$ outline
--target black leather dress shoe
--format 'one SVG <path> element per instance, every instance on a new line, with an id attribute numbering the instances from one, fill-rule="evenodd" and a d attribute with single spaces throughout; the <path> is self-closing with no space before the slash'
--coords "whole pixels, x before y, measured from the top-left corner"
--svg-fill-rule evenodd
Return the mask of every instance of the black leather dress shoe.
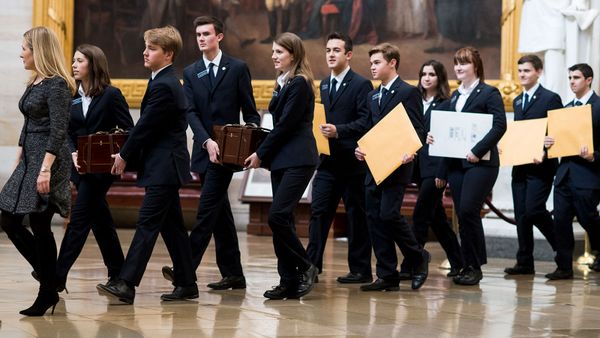
<path id="1" fill-rule="evenodd" d="M 280 284 L 274 287 L 270 290 L 265 291 L 263 295 L 264 297 L 269 299 L 276 300 L 290 299 L 299 298 L 297 295 L 297 285 Z"/>
<path id="2" fill-rule="evenodd" d="M 135 289 L 130 287 L 122 280 L 118 280 L 110 285 L 106 284 L 98 284 L 97 289 L 100 295 L 104 295 L 121 303 L 129 304 L 133 304 L 135 295 Z"/>
<path id="3" fill-rule="evenodd" d="M 365 284 L 360 287 L 361 291 L 398 291 L 399 289 L 399 282 L 397 281 L 389 281 L 382 279 L 379 278 L 370 284 Z"/>
<path id="4" fill-rule="evenodd" d="M 589 266 L 590 269 L 596 272 L 600 272 L 600 254 L 597 254 L 596 257 L 593 262 Z"/>
<path id="5" fill-rule="evenodd" d="M 403 271 L 401 270 L 398 275 L 399 276 L 399 280 L 412 280 L 412 272 L 408 271 Z"/>
<path id="6" fill-rule="evenodd" d="M 371 275 L 369 275 L 358 273 L 349 272 L 349 273 L 344 276 L 341 276 L 337 278 L 337 282 L 340 283 L 344 284 L 359 283 L 368 283 L 372 282 L 373 279 Z"/>
<path id="7" fill-rule="evenodd" d="M 218 290 L 239 289 L 245 289 L 246 285 L 245 276 L 228 276 L 223 278 L 217 282 L 207 284 L 207 288 L 208 287 L 214 290 Z"/>
<path id="8" fill-rule="evenodd" d="M 446 277 L 450 277 L 449 278 L 457 276 L 460 272 L 461 268 L 451 267 L 449 272 L 446 275 Z"/>
<path id="9" fill-rule="evenodd" d="M 166 294 L 161 295 L 161 300 L 166 301 L 174 301 L 179 300 L 194 299 L 199 297 L 198 289 L 196 284 L 191 285 L 183 287 L 184 286 L 176 286 L 172 293 Z"/>
<path id="10" fill-rule="evenodd" d="M 531 275 L 535 274 L 535 270 L 534 270 L 533 266 L 528 266 L 517 264 L 516 264 L 512 267 L 508 267 L 504 269 L 504 272 L 509 275 Z"/>
<path id="11" fill-rule="evenodd" d="M 298 285 L 296 294 L 297 298 L 299 298 L 309 293 L 313 288 L 315 283 L 315 279 L 317 278 L 319 270 L 316 266 L 311 264 L 309 268 L 300 275 L 300 281 Z"/>
<path id="12" fill-rule="evenodd" d="M 414 290 L 420 289 L 427 279 L 428 275 L 428 266 L 431 259 L 431 256 L 427 250 L 423 250 L 423 256 L 422 263 L 414 270 L 411 284 L 411 288 Z"/>
<path id="13" fill-rule="evenodd" d="M 175 281 L 174 274 L 172 267 L 168 266 L 163 266 L 161 270 L 164 278 L 172 283 Z"/>
<path id="14" fill-rule="evenodd" d="M 475 285 L 479 284 L 479 283 L 482 278 L 482 271 L 469 266 L 461 271 L 461 273 L 453 278 L 453 283 L 460 285 Z"/>
<path id="15" fill-rule="evenodd" d="M 573 271 L 571 270 L 562 270 L 557 268 L 554 272 L 546 274 L 545 277 L 550 280 L 560 280 L 573 279 Z"/>

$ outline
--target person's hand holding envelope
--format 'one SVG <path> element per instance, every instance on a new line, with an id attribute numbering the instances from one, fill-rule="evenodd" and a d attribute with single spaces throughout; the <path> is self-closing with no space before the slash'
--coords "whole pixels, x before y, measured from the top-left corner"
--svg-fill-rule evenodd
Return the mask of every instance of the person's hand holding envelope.
<path id="1" fill-rule="evenodd" d="M 365 160 L 375 180 L 376 184 L 380 184 L 393 172 L 399 167 L 414 160 L 416 151 L 423 146 L 401 102 L 358 141 L 358 146 L 355 151 L 355 156 L 360 160 Z"/>

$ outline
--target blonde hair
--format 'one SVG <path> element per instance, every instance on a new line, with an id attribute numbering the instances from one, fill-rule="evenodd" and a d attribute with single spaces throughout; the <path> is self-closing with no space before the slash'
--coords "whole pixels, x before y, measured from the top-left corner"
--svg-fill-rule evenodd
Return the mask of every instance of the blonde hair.
<path id="1" fill-rule="evenodd" d="M 293 57 L 289 79 L 293 78 L 295 76 L 301 76 L 307 80 L 311 86 L 314 86 L 314 76 L 309 63 L 308 62 L 304 46 L 301 39 L 295 34 L 288 32 L 286 32 L 279 35 L 274 41 L 274 42 L 282 47 L 290 53 Z"/>
<path id="2" fill-rule="evenodd" d="M 70 72 L 67 69 L 66 63 L 58 40 L 55 34 L 48 28 L 44 26 L 40 26 L 29 29 L 23 36 L 28 48 L 32 51 L 35 69 L 34 73 L 27 83 L 31 85 L 37 77 L 41 77 L 45 79 L 51 78 L 57 76 L 63 78 L 67 84 L 73 95 L 76 90 L 76 86 L 74 78 L 70 76 Z"/>
<path id="3" fill-rule="evenodd" d="M 181 36 L 178 30 L 172 26 L 168 25 L 160 28 L 149 29 L 144 32 L 144 41 L 160 46 L 165 52 L 173 52 L 173 56 L 171 61 L 173 62 L 178 53 L 182 50 L 183 44 Z"/>

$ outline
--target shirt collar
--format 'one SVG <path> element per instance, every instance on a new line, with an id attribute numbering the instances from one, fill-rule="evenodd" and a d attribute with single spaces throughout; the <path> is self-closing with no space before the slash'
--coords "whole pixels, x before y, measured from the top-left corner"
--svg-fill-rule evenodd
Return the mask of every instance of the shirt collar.
<path id="1" fill-rule="evenodd" d="M 538 89 L 540 85 L 539 83 L 536 83 L 533 87 L 528 90 L 523 92 L 523 97 L 526 93 L 528 95 L 530 100 Z"/>
<path id="2" fill-rule="evenodd" d="M 382 90 L 384 87 L 385 89 L 390 90 L 390 89 L 393 84 L 398 78 L 400 76 L 396 75 L 392 80 L 387 83 L 388 84 L 384 86 L 384 85 L 381 86 Z"/>
<path id="3" fill-rule="evenodd" d="M 589 90 L 584 96 L 579 99 L 575 98 L 574 100 L 579 101 L 583 104 L 587 104 L 587 103 L 593 94 L 594 92 L 593 90 Z"/>
<path id="4" fill-rule="evenodd" d="M 346 69 L 336 76 L 332 75 L 334 74 L 332 72 L 331 75 L 330 79 L 331 81 L 335 78 L 338 84 L 342 83 L 346 75 L 349 71 L 350 70 L 350 66 L 349 65 Z"/>
<path id="5" fill-rule="evenodd" d="M 83 88 L 81 84 L 80 84 L 78 88 L 78 93 L 82 98 L 87 97 Z"/>
<path id="6" fill-rule="evenodd" d="M 209 64 L 212 63 L 218 68 L 218 67 L 220 64 L 222 57 L 223 54 L 221 50 L 220 49 L 218 53 L 216 56 L 213 60 L 208 60 L 203 54 L 203 59 L 206 69 L 210 68 L 209 67 Z"/>
<path id="7" fill-rule="evenodd" d="M 151 76 L 152 80 L 154 80 L 158 73 L 159 73 L 166 68 L 172 65 L 172 63 L 169 64 L 163 67 L 156 71 L 152 72 Z"/>
<path id="8" fill-rule="evenodd" d="M 288 72 L 281 74 L 277 79 L 277 83 L 279 84 L 280 88 L 283 88 L 287 80 L 288 74 L 289 76 L 289 70 Z"/>
<path id="9" fill-rule="evenodd" d="M 465 88 L 463 83 L 458 88 L 459 93 L 462 95 L 470 95 L 472 91 L 476 88 L 480 81 L 479 79 L 478 79 L 473 82 L 473 83 L 469 88 Z"/>

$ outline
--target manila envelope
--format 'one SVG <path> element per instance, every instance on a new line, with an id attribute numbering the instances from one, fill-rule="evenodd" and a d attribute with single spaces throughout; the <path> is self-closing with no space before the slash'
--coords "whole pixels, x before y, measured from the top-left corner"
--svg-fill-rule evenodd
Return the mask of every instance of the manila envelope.
<path id="1" fill-rule="evenodd" d="M 413 154 L 423 146 L 402 104 L 400 103 L 361 138 L 358 142 L 360 149 L 366 154 L 365 159 L 377 185 L 382 182 L 402 164 L 403 156 Z"/>
<path id="2" fill-rule="evenodd" d="M 538 119 L 533 119 L 509 122 L 507 125 L 507 130 L 498 144 L 498 148 L 500 153 L 500 166 L 510 166 L 534 163 L 534 159 L 541 161 L 544 155 L 544 139 L 546 134 L 547 122 L 547 118 L 540 118 Z"/>
<path id="3" fill-rule="evenodd" d="M 591 105 L 584 105 L 548 111 L 548 136 L 553 137 L 555 142 L 553 146 L 548 149 L 548 158 L 553 158 L 580 155 L 581 146 L 587 146 L 590 153 L 594 151 L 592 123 L 592 114 Z"/>
<path id="4" fill-rule="evenodd" d="M 327 124 L 325 112 L 324 105 L 317 102 L 315 105 L 313 123 L 313 134 L 316 142 L 318 153 L 321 154 L 330 155 L 329 139 L 322 134 L 319 127 L 323 124 Z"/>

